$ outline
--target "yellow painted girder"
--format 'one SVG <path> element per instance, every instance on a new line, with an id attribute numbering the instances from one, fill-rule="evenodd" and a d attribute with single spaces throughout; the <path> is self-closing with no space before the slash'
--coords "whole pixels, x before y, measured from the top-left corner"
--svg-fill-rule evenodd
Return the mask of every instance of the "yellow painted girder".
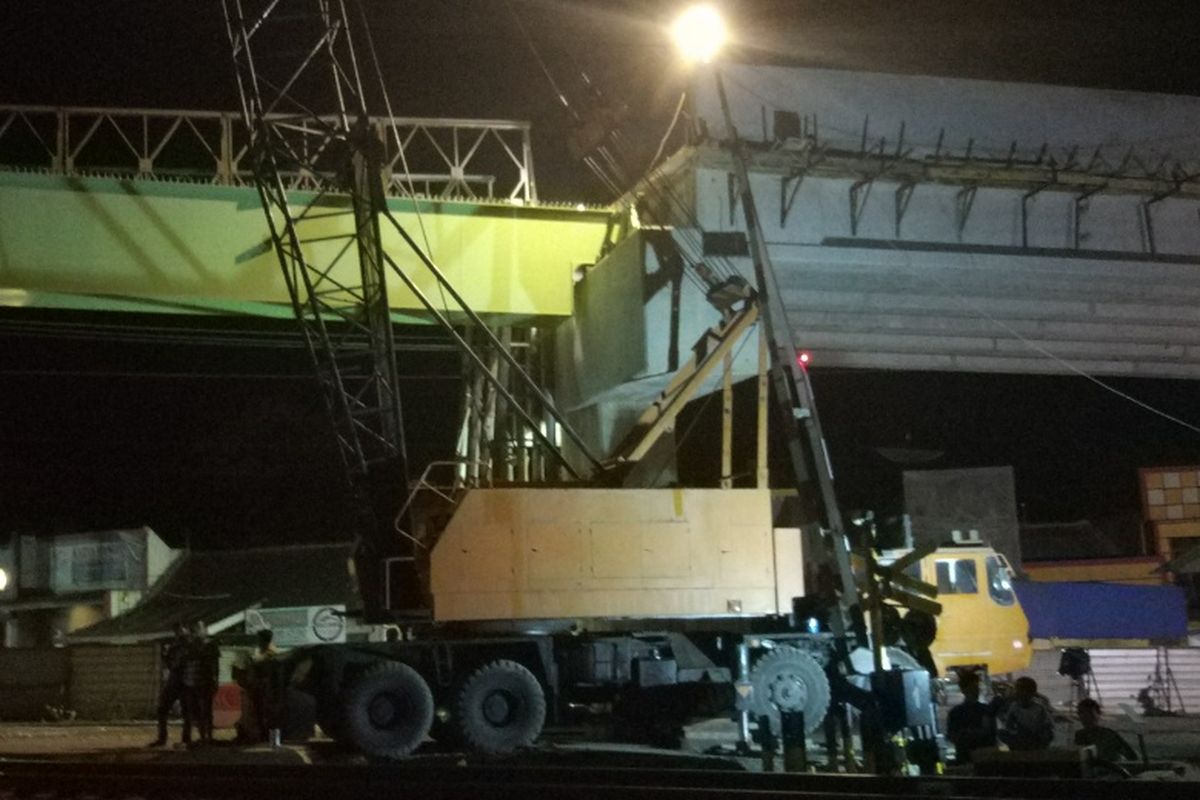
<path id="1" fill-rule="evenodd" d="M 21 305 L 23 296 L 45 303 L 56 295 L 203 301 L 219 311 L 223 303 L 245 304 L 251 314 L 255 304 L 287 304 L 288 297 L 276 257 L 269 244 L 265 219 L 254 188 L 102 177 L 68 177 L 37 173 L 0 172 L 0 305 Z M 479 314 L 522 317 L 571 315 L 574 270 L 580 264 L 594 262 L 605 234 L 606 211 L 449 201 L 422 201 L 420 221 L 411 201 L 392 200 L 392 212 L 420 243 L 422 223 L 435 261 Z M 440 297 L 435 284 L 393 231 L 384 230 L 384 244 L 432 299 Z M 310 224 L 304 235 L 318 238 L 351 233 L 352 216 L 336 214 Z M 400 312 L 420 309 L 420 305 L 398 279 L 390 283 L 390 307 Z M 308 254 L 323 264 L 345 242 L 329 240 L 308 246 Z M 345 257 L 334 270 L 335 279 L 344 270 L 346 283 L 355 283 L 356 260 Z M 298 204 L 312 196 L 296 195 Z"/>

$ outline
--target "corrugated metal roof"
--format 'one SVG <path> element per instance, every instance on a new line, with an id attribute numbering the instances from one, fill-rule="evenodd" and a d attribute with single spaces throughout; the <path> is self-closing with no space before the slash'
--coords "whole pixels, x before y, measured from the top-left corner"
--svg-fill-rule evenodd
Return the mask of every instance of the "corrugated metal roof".
<path id="1" fill-rule="evenodd" d="M 210 625 L 233 618 L 250 608 L 345 604 L 348 608 L 360 606 L 348 566 L 353 547 L 345 542 L 328 545 L 280 547 L 230 551 L 194 551 L 184 554 L 141 603 L 126 613 L 75 632 L 68 639 L 73 642 L 134 642 L 169 636 L 174 622 L 199 619 Z"/>

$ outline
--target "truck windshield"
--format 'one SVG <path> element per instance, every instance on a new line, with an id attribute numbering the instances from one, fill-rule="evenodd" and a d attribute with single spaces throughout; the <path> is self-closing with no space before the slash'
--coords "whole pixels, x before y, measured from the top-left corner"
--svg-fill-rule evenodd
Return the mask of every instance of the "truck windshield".
<path id="1" fill-rule="evenodd" d="M 1011 605 L 1016 601 L 1010 578 L 1010 572 L 1007 564 L 1000 556 L 992 555 L 986 558 L 987 579 L 989 594 L 998 605 L 1005 606 Z"/>
<path id="2" fill-rule="evenodd" d="M 939 594 L 973 594 L 978 592 L 975 560 L 968 558 L 950 560 L 937 560 L 936 565 L 936 573 L 938 590 Z"/>

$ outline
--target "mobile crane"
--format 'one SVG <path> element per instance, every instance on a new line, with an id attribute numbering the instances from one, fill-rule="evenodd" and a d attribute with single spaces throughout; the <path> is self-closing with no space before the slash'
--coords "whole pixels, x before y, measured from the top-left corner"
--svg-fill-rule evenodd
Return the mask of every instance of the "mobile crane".
<path id="1" fill-rule="evenodd" d="M 292 660 L 291 682 L 312 697 L 321 729 L 367 754 L 391 758 L 408 754 L 428 736 L 485 753 L 505 753 L 535 742 L 547 719 L 569 703 L 635 702 L 690 709 L 724 690 L 735 698 L 743 741 L 754 721 L 779 728 L 781 713 L 801 714 L 806 731 L 815 730 L 833 702 L 850 702 L 879 716 L 877 697 L 900 703 L 887 722 L 891 729 L 931 723 L 927 688 L 914 704 L 886 662 L 920 669 L 901 649 L 885 647 L 884 597 L 936 613 L 935 588 L 903 574 L 924 550 L 880 566 L 864 538 L 865 567 L 856 577 L 809 382 L 788 331 L 736 134 L 730 147 L 742 199 L 754 280 L 704 278 L 720 321 L 697 342 L 692 357 L 608 459 L 595 455 L 517 358 L 473 311 L 389 209 L 380 177 L 386 144 L 372 136 L 354 36 L 363 31 L 346 0 L 222 0 L 257 187 L 276 252 L 334 424 L 355 511 L 356 572 L 368 617 L 402 620 L 410 634 L 399 641 L 322 646 L 299 651 Z M 774 529 L 768 489 L 657 488 L 639 484 L 635 467 L 734 345 L 759 324 L 796 487 L 815 488 L 834 579 L 818 604 L 803 607 L 825 621 L 798 619 L 792 602 L 804 594 L 803 565 L 799 532 Z M 407 470 L 387 286 L 390 277 L 400 279 L 462 351 L 464 359 L 558 464 L 566 483 L 500 486 L 458 475 L 449 490 L 419 492 L 401 504 L 394 489 Z M 326 81 L 339 106 L 334 115 L 316 115 L 295 94 L 314 80 Z M 584 476 L 547 433 L 546 419 L 561 429 L 591 470 Z M 332 279 L 333 262 L 356 257 L 360 279 L 349 286 Z M 302 203 L 288 193 L 286 177 L 300 175 L 316 188 Z M 381 228 L 391 228 L 408 247 L 403 258 L 383 248 Z M 336 216 L 353 219 L 353 234 L 331 238 L 326 222 Z M 442 297 L 436 305 L 413 277 L 414 261 Z M 858 668 L 876 677 L 857 680 L 850 654 L 866 647 L 870 664 Z"/>

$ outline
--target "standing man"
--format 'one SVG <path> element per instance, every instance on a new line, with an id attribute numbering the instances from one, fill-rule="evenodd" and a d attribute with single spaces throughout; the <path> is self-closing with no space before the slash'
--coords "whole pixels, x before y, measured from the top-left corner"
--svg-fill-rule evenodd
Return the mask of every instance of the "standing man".
<path id="1" fill-rule="evenodd" d="M 197 619 L 192 625 L 192 648 L 198 673 L 196 679 L 194 709 L 200 741 L 207 744 L 213 742 L 213 704 L 219 681 L 220 651 L 216 643 L 207 636 L 207 629 L 203 621 Z"/>
<path id="2" fill-rule="evenodd" d="M 181 670 L 181 678 L 184 714 L 182 740 L 185 745 L 191 745 L 194 726 L 199 736 L 203 740 L 203 723 L 202 700 L 205 690 L 204 665 L 200 639 L 196 635 L 197 623 L 193 622 L 188 624 L 188 641 L 184 652 Z"/>
<path id="3" fill-rule="evenodd" d="M 947 738 L 955 745 L 956 759 L 960 764 L 970 762 L 971 751 L 978 748 L 995 746 L 997 737 L 995 717 L 991 706 L 979 701 L 980 689 L 980 677 L 975 671 L 968 671 L 961 674 L 959 681 L 959 686 L 964 698 L 962 703 L 950 710 L 947 721 Z"/>
<path id="4" fill-rule="evenodd" d="M 188 646 L 187 630 L 183 623 L 178 621 L 173 624 L 174 637 L 163 645 L 161 651 L 162 683 L 157 711 L 158 734 L 156 739 L 150 743 L 149 747 L 161 747 L 168 743 L 168 716 L 173 705 L 177 702 L 181 703 L 185 718 L 185 739 L 191 734 L 187 722 L 187 707 L 183 689 L 183 666 Z"/>
<path id="5" fill-rule="evenodd" d="M 266 740 L 269 736 L 277 709 L 275 699 L 278 669 L 277 659 L 278 651 L 273 642 L 273 632 L 269 629 L 262 629 L 256 633 L 257 649 L 234 666 L 234 678 L 242 688 L 241 709 L 241 718 L 237 725 L 238 732 L 237 741 L 243 744 L 255 744 Z"/>

